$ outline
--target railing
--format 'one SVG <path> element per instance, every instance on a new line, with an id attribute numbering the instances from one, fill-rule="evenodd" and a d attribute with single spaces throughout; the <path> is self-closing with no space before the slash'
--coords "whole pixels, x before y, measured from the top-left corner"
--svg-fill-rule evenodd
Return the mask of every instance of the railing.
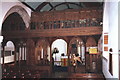
<path id="1" fill-rule="evenodd" d="M 80 9 L 70 10 L 54 11 L 38 12 L 32 12 L 31 21 L 31 27 L 29 28 L 34 29 L 53 29 L 68 28 L 74 28 L 83 27 L 98 26 L 102 26 L 102 19 L 103 15 L 102 17 L 103 12 L 101 8 L 84 8 Z"/>
<path id="2" fill-rule="evenodd" d="M 31 19 L 30 27 L 24 30 L 18 30 L 12 31 L 14 30 L 9 31 L 7 30 L 2 32 L 2 35 L 8 38 L 23 38 L 44 37 L 48 37 L 65 36 L 77 36 L 98 35 L 102 34 L 102 9 L 94 8 L 88 9 L 84 8 L 86 9 L 71 10 L 57 11 L 40 12 L 32 12 Z"/>
<path id="3" fill-rule="evenodd" d="M 8 38 L 24 38 L 39 37 L 49 37 L 64 36 L 77 36 L 92 35 L 97 35 L 102 34 L 102 27 L 81 27 L 77 28 L 68 28 L 54 29 L 50 29 L 40 30 L 42 29 L 38 30 L 32 30 L 18 31 L 8 31 L 2 32 L 2 35 Z"/>
<path id="4" fill-rule="evenodd" d="M 74 28 L 85 27 L 98 26 L 102 26 L 102 18 L 91 18 L 93 19 L 87 18 L 89 19 L 83 19 L 75 20 L 71 20 L 59 21 L 55 21 L 41 22 L 31 22 L 31 29 L 54 29 L 67 28 Z"/>

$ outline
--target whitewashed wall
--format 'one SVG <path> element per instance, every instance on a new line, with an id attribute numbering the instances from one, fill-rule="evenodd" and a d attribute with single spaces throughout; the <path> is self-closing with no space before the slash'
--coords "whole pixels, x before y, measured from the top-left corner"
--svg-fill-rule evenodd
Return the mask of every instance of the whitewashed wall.
<path id="1" fill-rule="evenodd" d="M 1 34 L 2 23 L 4 22 L 6 15 L 10 13 L 8 13 L 9 11 L 9 10 L 15 6 L 19 6 L 26 10 L 26 11 L 29 16 L 28 18 L 32 17 L 31 16 L 31 11 L 32 13 L 31 9 L 26 6 L 17 0 L 15 0 L 11 2 L 5 1 L 6 0 L 0 2 L 0 36 Z M 2 39 L 1 37 L 0 40 Z M 9 16 L 10 15 L 8 15 L 8 16 Z M 28 24 L 29 24 L 29 23 L 28 22 Z M 28 27 L 28 26 L 27 25 L 27 27 Z M 12 59 L 12 58 L 11 57 L 11 59 Z M 0 62 L 1 62 L 1 61 L 0 60 Z"/>
<path id="2" fill-rule="evenodd" d="M 110 74 L 109 69 L 109 51 L 105 51 L 104 50 L 103 48 L 103 55 L 107 60 L 106 62 L 103 58 L 103 72 L 106 78 L 118 78 L 119 74 L 118 70 L 119 71 L 118 65 L 119 67 L 118 58 L 118 1 L 116 0 L 106 0 L 104 7 L 103 23 L 103 36 L 104 34 L 104 33 L 108 33 L 108 50 L 111 48 L 113 49 L 113 61 L 112 59 L 113 66 L 112 64 L 113 70 L 113 75 Z M 104 38 L 103 37 L 103 41 L 104 43 Z M 104 44 L 103 45 L 104 48 Z"/>
<path id="3" fill-rule="evenodd" d="M 30 17 L 31 17 L 31 9 L 30 9 L 18 1 L 16 2 L 2 2 L 2 0 L 1 0 L 0 3 L 0 44 L 1 42 L 3 37 L 1 35 L 1 30 L 3 21 L 4 23 L 5 16 L 12 7 L 17 5 L 20 6 L 25 9 Z M 6 63 L 9 58 L 12 62 L 13 59 L 13 56 L 12 56 L 8 58 L 6 56 L 5 60 L 6 58 Z M 0 80 L 2 77 L 2 75 L 1 77 L 2 73 L 1 70 L 0 70 Z M 1 58 L 1 51 L 0 52 L 0 56 Z M 0 63 L 0 68 L 1 69 L 1 65 Z M 0 62 L 2 62 L 1 59 L 0 60 Z M 3 0 L 4 1 L 6 0 Z M 7 1 L 8 1 L 9 0 L 7 0 Z M 14 0 L 14 1 L 15 1 L 16 0 Z M 0 45 L 1 46 L 1 43 Z M 1 50 L 1 48 L 0 49 Z"/>

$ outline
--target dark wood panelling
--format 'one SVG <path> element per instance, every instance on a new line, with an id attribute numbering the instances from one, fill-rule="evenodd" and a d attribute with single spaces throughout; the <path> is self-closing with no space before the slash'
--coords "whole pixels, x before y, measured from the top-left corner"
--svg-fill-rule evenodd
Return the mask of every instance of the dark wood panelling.
<path id="1" fill-rule="evenodd" d="M 64 20 L 76 20 L 80 19 L 95 18 L 102 18 L 102 9 L 98 8 L 83 8 L 83 9 L 69 10 L 55 11 L 51 11 L 47 12 L 49 11 L 43 12 L 32 12 L 32 20 L 33 22 L 37 22 L 44 21 L 42 22 L 50 21 L 54 21 L 61 20 L 59 21 Z"/>
<path id="2" fill-rule="evenodd" d="M 82 36 L 86 38 L 82 41 L 86 43 L 86 41 L 91 43 L 93 43 L 88 45 L 90 45 L 89 47 L 93 46 L 97 46 L 96 41 L 94 40 L 87 41 L 87 38 L 85 37 L 96 35 L 94 36 L 101 35 L 102 33 L 102 26 L 100 25 L 94 26 L 96 25 L 90 25 L 93 23 L 91 23 L 92 21 L 88 24 L 86 20 L 90 20 L 89 19 L 94 21 L 93 19 L 102 18 L 102 13 L 101 15 L 102 10 L 101 9 L 91 8 L 93 9 L 89 9 L 71 10 L 57 11 L 43 12 L 41 13 L 37 12 L 33 12 L 32 14 L 30 28 L 26 30 L 8 31 L 6 29 L 6 32 L 3 31 L 2 34 L 5 38 L 10 39 L 25 39 L 27 40 L 26 44 L 28 45 L 26 46 L 27 52 L 27 64 L 30 65 L 35 65 L 37 63 L 36 58 L 38 55 L 35 54 L 35 48 L 39 39 L 45 38 L 45 39 L 49 38 L 48 41 L 50 44 L 51 45 L 54 40 L 62 37 L 63 39 L 63 36 L 69 45 L 70 39 L 69 37 Z M 86 69 L 90 70 L 90 72 L 96 72 L 98 68 L 97 66 L 102 65 L 100 64 L 97 65 L 97 64 L 99 60 L 98 55 L 94 55 L 86 54 Z M 69 28 L 65 26 L 66 27 L 61 27 L 62 23 L 61 22 L 59 28 L 56 28 L 56 26 L 53 26 L 53 25 L 58 24 L 57 21 L 64 21 L 63 23 L 67 24 L 66 23 L 67 20 L 70 24 L 71 22 L 69 22 L 69 20 L 73 20 L 73 22 L 72 26 L 69 27 Z M 47 28 L 48 26 L 49 21 L 52 21 L 52 27 Z M 81 23 L 81 21 L 83 22 L 83 26 L 80 26 L 80 24 L 76 26 L 77 23 Z M 43 41 L 39 41 L 41 42 L 40 46 L 42 46 Z M 40 26 L 41 22 L 42 23 L 45 23 L 41 25 L 43 26 Z M 44 50 L 45 52 L 43 53 L 47 53 L 46 50 Z M 44 3 L 43 6 L 46 4 L 48 3 Z M 33 27 L 32 24 L 32 23 L 34 23 Z M 84 26 L 84 25 L 88 25 L 89 26 Z M 99 24 L 99 22 L 96 23 Z M 46 45 L 44 44 L 43 44 L 44 46 Z M 49 66 L 48 66 L 49 68 L 51 67 Z M 50 71 L 50 70 L 51 69 L 47 70 Z M 79 20 L 82 19 L 84 20 Z M 85 48 L 86 50 L 86 45 Z M 68 52 L 69 53 L 70 49 Z M 98 20 L 94 20 L 96 21 Z M 52 56 L 50 57 L 52 58 Z M 52 63 L 52 59 L 51 60 Z M 78 21 L 80 22 L 77 22 Z M 53 23 L 54 22 L 56 23 Z M 85 23 L 87 24 L 84 24 Z"/>
<path id="3" fill-rule="evenodd" d="M 35 65 L 35 53 L 34 55 L 35 51 L 35 45 L 33 40 L 32 39 L 28 39 L 27 42 L 27 48 L 26 46 L 27 50 L 26 52 L 27 54 L 26 53 L 27 59 L 27 64 L 30 65 Z"/>
<path id="4" fill-rule="evenodd" d="M 46 30 L 38 30 L 24 31 L 12 31 L 8 32 L 7 30 L 7 32 L 3 32 L 3 36 L 7 37 L 8 38 L 22 38 L 37 37 L 53 37 L 57 36 L 55 37 L 60 36 L 75 36 L 79 35 L 77 36 L 84 35 L 82 36 L 87 35 L 97 35 L 102 34 L 102 27 L 82 27 L 78 28 L 69 28 L 65 29 L 67 28 L 61 29 L 56 29 L 48 30 L 50 29 Z"/>
<path id="5" fill-rule="evenodd" d="M 102 58 L 97 56 L 99 55 L 95 54 L 92 54 L 86 53 L 86 71 L 89 72 L 99 72 L 100 74 L 101 70 L 102 67 L 99 67 L 103 64 L 100 63 L 101 59 Z M 101 64 L 98 64 L 99 63 Z"/>

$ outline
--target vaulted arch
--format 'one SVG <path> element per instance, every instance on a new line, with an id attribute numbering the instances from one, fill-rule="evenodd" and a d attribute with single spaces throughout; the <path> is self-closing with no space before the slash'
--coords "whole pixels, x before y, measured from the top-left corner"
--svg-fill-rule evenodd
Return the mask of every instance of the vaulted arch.
<path id="1" fill-rule="evenodd" d="M 29 27 L 30 19 L 30 17 L 27 12 L 23 7 L 19 6 L 13 6 L 6 14 L 3 20 L 3 23 L 5 19 L 11 14 L 16 12 L 17 13 L 22 17 L 23 21 L 24 21 L 27 28 Z"/>
<path id="2" fill-rule="evenodd" d="M 4 20 L 2 27 L 2 31 L 14 31 L 21 30 L 25 30 L 26 28 L 25 24 L 21 16 L 16 12 L 15 12 L 11 14 Z"/>

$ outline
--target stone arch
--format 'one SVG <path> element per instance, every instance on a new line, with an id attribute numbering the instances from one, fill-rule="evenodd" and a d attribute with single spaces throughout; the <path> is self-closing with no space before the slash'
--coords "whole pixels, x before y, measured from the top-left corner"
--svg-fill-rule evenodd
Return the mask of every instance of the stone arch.
<path id="1" fill-rule="evenodd" d="M 23 7 L 19 6 L 13 6 L 13 7 L 9 9 L 9 10 L 6 14 L 3 20 L 3 23 L 5 19 L 11 14 L 15 12 L 17 12 L 22 18 L 26 26 L 27 29 L 29 26 L 30 21 L 30 17 L 27 12 Z"/>

